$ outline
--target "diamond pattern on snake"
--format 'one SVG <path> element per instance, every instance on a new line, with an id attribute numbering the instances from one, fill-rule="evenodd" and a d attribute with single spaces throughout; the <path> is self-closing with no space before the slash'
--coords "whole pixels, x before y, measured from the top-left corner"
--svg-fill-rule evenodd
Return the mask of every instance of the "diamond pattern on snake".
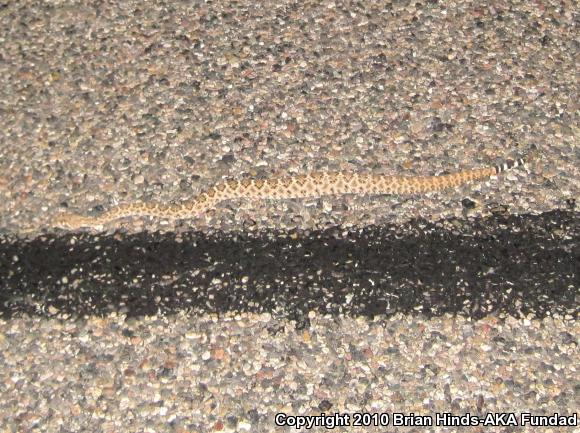
<path id="1" fill-rule="evenodd" d="M 121 204 L 99 215 L 94 216 L 69 213 L 60 214 L 54 220 L 52 226 L 74 231 L 80 228 L 101 228 L 106 224 L 121 218 L 150 216 L 166 219 L 183 219 L 192 218 L 216 208 L 218 204 L 226 200 L 242 198 L 255 199 L 283 199 L 316 198 L 325 196 L 349 194 L 370 195 L 393 194 L 417 194 L 459 187 L 465 184 L 481 181 L 510 169 L 526 165 L 526 160 L 521 158 L 514 161 L 508 161 L 499 165 L 465 170 L 450 174 L 431 176 L 395 176 L 350 172 L 316 172 L 304 175 L 258 179 L 233 180 L 214 185 L 191 200 L 176 204 L 167 204 L 152 202 L 137 202 Z"/>

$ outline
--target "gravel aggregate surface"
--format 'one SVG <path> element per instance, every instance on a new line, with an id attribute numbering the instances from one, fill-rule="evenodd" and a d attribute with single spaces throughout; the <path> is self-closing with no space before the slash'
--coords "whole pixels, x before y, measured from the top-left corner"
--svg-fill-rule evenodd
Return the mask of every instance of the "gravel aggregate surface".
<path id="1" fill-rule="evenodd" d="M 170 317 L 151 316 L 129 322 L 122 314 L 73 322 L 35 318 L 0 323 L 1 375 L 2 398 L 0 416 L 5 431 L 173 431 L 177 432 L 216 431 L 298 431 L 292 428 L 275 428 L 275 413 L 302 415 L 339 412 L 349 414 L 358 412 L 431 414 L 449 412 L 457 414 L 514 413 L 571 414 L 578 410 L 578 322 L 568 323 L 551 318 L 535 320 L 490 317 L 474 322 L 468 318 L 445 316 L 429 320 L 401 315 L 372 321 L 310 314 L 311 326 L 298 332 L 292 322 L 274 319 L 268 314 L 193 318 L 184 314 Z M 528 431 L 578 431 L 573 428 L 469 427 L 429 429 L 410 428 L 351 428 L 338 431 Z"/>
<path id="2" fill-rule="evenodd" d="M 556 211 L 535 216 L 515 216 L 495 215 L 486 219 L 446 220 L 433 224 L 421 219 L 397 226 L 371 226 L 355 231 L 336 227 L 322 231 L 208 233 L 145 233 L 129 235 L 118 232 L 112 235 L 71 234 L 58 237 L 47 235 L 27 242 L 0 236 L 0 271 L 0 316 L 11 317 L 24 313 L 72 318 L 115 311 L 132 317 L 150 314 L 172 314 L 184 310 L 197 314 L 235 312 L 269 313 L 296 320 L 306 326 L 309 311 L 370 317 L 397 313 L 422 314 L 428 317 L 449 313 L 466 315 L 476 319 L 491 314 L 508 314 L 514 317 L 542 318 L 548 315 L 577 320 L 580 309 L 580 276 L 577 271 L 580 265 L 580 216 L 576 213 Z"/>
<path id="3" fill-rule="evenodd" d="M 282 228 L 406 221 L 412 216 L 433 219 L 462 215 L 459 203 L 467 194 L 484 209 L 488 201 L 509 205 L 513 212 L 548 211 L 578 197 L 578 151 L 577 8 L 574 2 L 509 3 L 499 1 L 484 7 L 478 2 L 406 2 L 381 3 L 289 2 L 143 3 L 127 1 L 120 4 L 71 2 L 38 4 L 25 1 L 7 4 L 0 13 L 0 34 L 4 48 L 0 65 L 0 196 L 0 227 L 13 232 L 39 232 L 62 207 L 83 213 L 111 206 L 116 201 L 152 200 L 167 202 L 187 199 L 223 178 L 309 172 L 315 169 L 365 171 L 404 174 L 429 174 L 487 165 L 524 152 L 534 142 L 544 155 L 528 177 L 516 171 L 499 180 L 464 189 L 421 197 L 372 197 L 326 198 L 305 203 L 238 201 L 184 224 L 197 228 L 243 229 L 247 225 Z M 162 221 L 125 221 L 122 226 L 132 230 L 163 228 Z"/>
<path id="4" fill-rule="evenodd" d="M 556 213 L 566 227 L 547 231 L 557 258 L 533 269 L 535 276 L 564 264 L 569 272 L 551 275 L 539 290 L 551 300 L 565 299 L 542 315 L 497 310 L 484 315 L 395 311 L 377 315 L 325 313 L 316 302 L 297 319 L 270 311 L 191 312 L 180 308 L 167 313 L 130 314 L 118 305 L 89 314 L 65 318 L 57 308 L 70 304 L 74 280 L 61 280 L 61 304 L 23 297 L 23 304 L 47 307 L 0 318 L 0 432 L 166 432 L 234 432 L 309 431 L 274 425 L 275 414 L 310 415 L 363 412 L 433 416 L 437 413 L 577 415 L 580 393 L 578 335 L 578 223 L 579 173 L 578 4 L 572 1 L 366 1 L 108 2 L 24 0 L 0 3 L 0 240 L 16 252 L 0 262 L 3 300 L 17 300 L 17 273 L 38 254 L 28 243 L 77 241 L 88 249 L 135 235 L 159 240 L 199 231 L 212 239 L 269 233 L 310 234 L 334 228 L 349 233 L 416 222 L 474 227 L 480 219 L 521 218 L 522 225 L 509 225 L 505 239 L 510 242 L 528 228 L 524 222 Z M 498 163 L 525 154 L 534 143 L 540 154 L 527 172 L 518 170 L 476 185 L 420 196 L 345 196 L 305 200 L 257 201 L 233 200 L 191 220 L 126 219 L 109 224 L 101 234 L 67 234 L 54 229 L 50 221 L 60 212 L 98 213 L 119 203 L 145 199 L 169 203 L 189 199 L 220 180 L 306 173 L 315 170 L 340 170 L 407 175 L 435 174 Z M 392 426 L 337 429 L 333 431 L 438 431 L 573 432 L 580 427 Z M 54 281 L 38 277 L 33 292 L 54 295 Z M 154 288 L 136 282 L 132 294 L 136 299 Z M 213 282 L 217 294 L 231 288 L 223 278 Z M 526 305 L 516 311 L 539 312 L 540 301 Z M 157 272 L 156 264 L 143 263 L 144 274 Z M 523 276 L 512 293 L 526 293 Z M 497 288 L 497 295 L 507 295 L 506 286 Z M 30 290 L 23 278 L 20 290 Z"/>
<path id="5" fill-rule="evenodd" d="M 432 422 L 443 415 L 486 417 L 504 414 L 518 418 L 525 414 L 574 416 L 578 401 L 578 344 L 580 219 L 577 213 L 556 211 L 535 216 L 505 216 L 471 220 L 413 221 L 401 226 L 370 226 L 357 232 L 336 228 L 322 231 L 210 233 L 72 234 L 65 236 L 45 235 L 29 241 L 0 235 L 0 358 L 7 367 L 0 385 L 3 395 L 13 397 L 0 402 L 0 411 L 11 432 L 37 427 L 49 430 L 57 423 L 70 431 L 169 431 L 274 431 L 276 416 L 314 416 L 321 413 L 352 417 L 348 431 L 355 431 L 356 413 L 376 414 L 385 423 L 399 414 L 420 414 Z M 440 425 L 436 431 L 449 431 L 450 425 Z M 387 425 L 366 430 L 384 431 Z"/>

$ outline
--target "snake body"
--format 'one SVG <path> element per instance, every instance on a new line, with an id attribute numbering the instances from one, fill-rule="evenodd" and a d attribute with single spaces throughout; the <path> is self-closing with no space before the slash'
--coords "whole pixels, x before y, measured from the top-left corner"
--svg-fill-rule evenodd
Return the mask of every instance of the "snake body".
<path id="1" fill-rule="evenodd" d="M 152 202 L 137 202 L 122 204 L 95 216 L 88 216 L 71 213 L 60 214 L 54 220 L 53 226 L 74 231 L 82 227 L 99 228 L 119 218 L 149 216 L 167 219 L 181 219 L 192 218 L 216 207 L 220 202 L 230 199 L 246 198 L 253 199 L 277 199 L 308 198 L 347 194 L 373 195 L 388 194 L 416 194 L 458 187 L 462 185 L 485 179 L 516 167 L 525 166 L 526 160 L 521 158 L 514 161 L 507 161 L 503 164 L 476 169 L 465 170 L 454 173 L 434 176 L 391 176 L 374 174 L 342 172 L 316 172 L 305 175 L 256 179 L 234 180 L 216 184 L 189 201 L 176 204 L 167 204 Z"/>

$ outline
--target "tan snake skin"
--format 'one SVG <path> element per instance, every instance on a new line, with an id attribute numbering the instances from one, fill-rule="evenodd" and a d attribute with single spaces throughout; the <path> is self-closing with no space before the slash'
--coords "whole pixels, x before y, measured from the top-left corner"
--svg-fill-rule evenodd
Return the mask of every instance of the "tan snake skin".
<path id="1" fill-rule="evenodd" d="M 236 180 L 217 184 L 189 201 L 177 204 L 164 204 L 152 202 L 139 202 L 122 204 L 96 216 L 86 216 L 68 213 L 57 216 L 53 222 L 53 226 L 73 230 L 84 227 L 100 228 L 106 224 L 120 218 L 150 216 L 166 219 L 180 219 L 191 218 L 215 208 L 217 204 L 225 200 L 238 198 L 263 199 L 276 199 L 307 198 L 345 194 L 377 195 L 382 194 L 416 194 L 456 187 L 493 176 L 502 172 L 526 164 L 523 158 L 496 166 L 461 171 L 456 173 L 436 176 L 425 176 L 409 177 L 341 172 L 333 173 L 321 172 L 289 177 L 277 177 L 263 180 L 257 179 Z"/>

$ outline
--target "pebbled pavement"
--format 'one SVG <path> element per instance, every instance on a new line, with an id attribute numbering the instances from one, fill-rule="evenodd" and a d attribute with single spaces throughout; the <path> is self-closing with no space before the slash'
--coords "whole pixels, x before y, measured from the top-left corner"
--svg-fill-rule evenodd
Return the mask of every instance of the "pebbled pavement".
<path id="1" fill-rule="evenodd" d="M 204 234 L 200 232 L 96 235 L 84 234 L 47 235 L 25 240 L 4 235 L 0 240 L 0 314 L 5 317 L 23 314 L 69 317 L 120 312 L 133 316 L 174 313 L 185 310 L 193 313 L 264 312 L 297 320 L 299 325 L 307 326 L 309 311 L 373 317 L 379 314 L 422 314 L 429 317 L 450 313 L 480 318 L 491 313 L 507 314 L 515 317 L 557 315 L 577 319 L 580 279 L 579 216 L 578 212 L 554 211 L 538 215 L 507 216 L 496 214 L 484 219 L 441 221 L 437 223 L 415 220 L 403 226 L 373 226 L 351 231 L 335 228 L 319 231 L 308 231 Z"/>

